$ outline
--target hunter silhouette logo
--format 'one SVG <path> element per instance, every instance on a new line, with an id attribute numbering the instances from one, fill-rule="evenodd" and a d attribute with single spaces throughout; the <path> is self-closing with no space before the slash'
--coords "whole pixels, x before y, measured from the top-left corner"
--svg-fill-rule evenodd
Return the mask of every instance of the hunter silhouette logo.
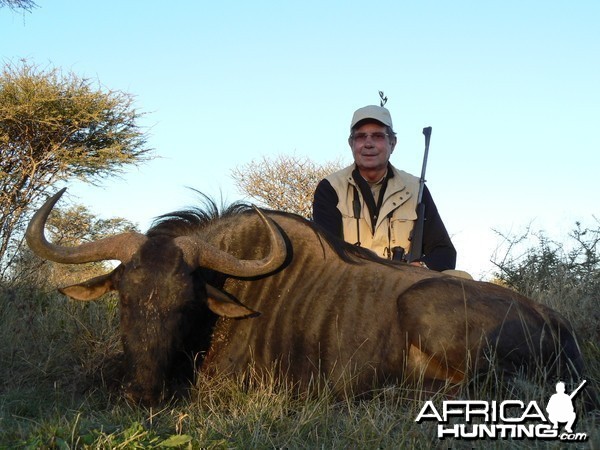
<path id="1" fill-rule="evenodd" d="M 566 423 L 565 430 L 568 433 L 573 433 L 572 428 L 575 421 L 576 417 L 572 401 L 573 397 L 579 392 L 586 382 L 584 379 L 583 382 L 569 395 L 565 393 L 565 384 L 559 381 L 556 385 L 556 393 L 551 396 L 546 408 L 549 420 L 553 423 L 553 429 L 558 429 L 558 423 Z"/>
<path id="2" fill-rule="evenodd" d="M 445 400 L 437 409 L 432 400 L 426 401 L 415 420 L 418 424 L 424 421 L 437 421 L 437 435 L 439 439 L 451 438 L 468 440 L 485 439 L 509 439 L 514 440 L 535 439 L 585 442 L 588 438 L 587 433 L 572 431 L 577 418 L 573 402 L 574 398 L 587 383 L 584 379 L 571 394 L 567 394 L 565 383 L 561 381 L 556 384 L 556 393 L 549 398 L 545 410 L 534 400 L 527 402 L 519 400 L 490 401 L 484 400 Z M 560 429 L 560 424 L 564 424 L 564 430 Z"/>

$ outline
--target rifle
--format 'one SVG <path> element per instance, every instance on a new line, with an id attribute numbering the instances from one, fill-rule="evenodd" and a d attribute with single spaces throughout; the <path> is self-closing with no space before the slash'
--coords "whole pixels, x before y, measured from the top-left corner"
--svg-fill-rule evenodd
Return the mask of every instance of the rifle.
<path id="1" fill-rule="evenodd" d="M 424 156 L 420 180 L 418 198 L 418 202 L 416 210 L 417 214 L 417 218 L 409 239 L 411 241 L 410 250 L 406 258 L 406 262 L 410 263 L 418 260 L 422 257 L 423 237 L 425 214 L 425 206 L 422 199 L 424 189 L 426 168 L 429 150 L 429 146 L 432 129 L 432 127 L 423 127 L 423 133 L 425 137 L 425 145 Z"/>

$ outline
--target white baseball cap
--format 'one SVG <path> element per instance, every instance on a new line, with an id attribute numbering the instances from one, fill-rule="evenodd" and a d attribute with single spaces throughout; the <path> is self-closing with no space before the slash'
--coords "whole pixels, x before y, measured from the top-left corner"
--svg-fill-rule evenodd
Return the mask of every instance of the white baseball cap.
<path id="1" fill-rule="evenodd" d="M 388 109 L 384 107 L 374 105 L 370 105 L 358 109 L 354 112 L 351 123 L 351 131 L 358 122 L 368 119 L 374 120 L 381 123 L 386 126 L 393 128 L 391 115 Z"/>

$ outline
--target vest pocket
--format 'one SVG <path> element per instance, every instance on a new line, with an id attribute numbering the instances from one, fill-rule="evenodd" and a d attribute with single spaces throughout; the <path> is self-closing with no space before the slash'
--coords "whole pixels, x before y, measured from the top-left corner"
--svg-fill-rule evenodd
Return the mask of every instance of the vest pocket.
<path id="1" fill-rule="evenodd" d="M 410 242 L 409 238 L 417 218 L 416 212 L 410 212 L 410 211 L 400 216 L 394 216 L 389 220 L 390 241 L 390 245 L 392 248 L 398 246 L 402 247 L 407 253 L 410 249 Z"/>
<path id="2" fill-rule="evenodd" d="M 364 218 L 359 219 L 357 228 L 357 219 L 346 215 L 342 215 L 343 234 L 343 238 L 345 241 L 354 245 L 360 242 L 361 246 L 369 248 L 372 242 L 372 238 L 369 225 L 367 223 Z M 361 233 L 359 237 L 357 231 Z"/>

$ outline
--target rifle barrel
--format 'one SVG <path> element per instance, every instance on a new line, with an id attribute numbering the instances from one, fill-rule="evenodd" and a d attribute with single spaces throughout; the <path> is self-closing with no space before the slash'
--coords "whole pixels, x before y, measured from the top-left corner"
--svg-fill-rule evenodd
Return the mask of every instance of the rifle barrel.
<path id="1" fill-rule="evenodd" d="M 421 174 L 420 181 L 418 199 L 418 203 L 421 203 L 424 189 L 425 177 L 429 150 L 429 146 L 431 135 L 432 127 L 431 126 L 423 128 L 423 133 L 425 136 L 425 146 L 424 155 Z"/>

